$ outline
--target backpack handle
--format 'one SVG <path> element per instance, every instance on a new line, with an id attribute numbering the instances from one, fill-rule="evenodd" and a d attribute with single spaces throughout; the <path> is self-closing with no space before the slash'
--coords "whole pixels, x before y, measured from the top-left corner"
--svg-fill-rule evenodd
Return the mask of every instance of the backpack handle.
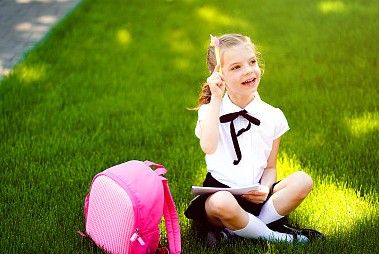
<path id="1" fill-rule="evenodd" d="M 148 167 L 153 166 L 157 169 L 153 170 L 157 173 L 157 175 L 161 176 L 166 174 L 167 173 L 167 169 L 162 165 L 146 160 L 145 162 L 144 160 L 145 165 L 149 166 Z"/>

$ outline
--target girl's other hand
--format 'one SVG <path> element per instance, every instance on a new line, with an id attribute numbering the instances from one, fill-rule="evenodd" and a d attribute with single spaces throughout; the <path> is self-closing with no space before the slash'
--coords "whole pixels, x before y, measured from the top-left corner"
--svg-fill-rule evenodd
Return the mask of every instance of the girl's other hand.
<path id="1" fill-rule="evenodd" d="M 225 82 L 223 78 L 223 75 L 218 72 L 220 65 L 216 65 L 214 70 L 211 76 L 208 77 L 207 82 L 208 86 L 209 86 L 211 91 L 212 97 L 214 96 L 218 98 L 222 98 L 223 95 L 225 90 Z"/>
<path id="2" fill-rule="evenodd" d="M 259 189 L 251 191 L 246 194 L 242 195 L 242 197 L 246 199 L 248 201 L 256 204 L 260 204 L 266 201 L 267 197 L 268 199 L 269 191 L 270 191 L 268 187 L 263 185 L 260 185 Z"/>

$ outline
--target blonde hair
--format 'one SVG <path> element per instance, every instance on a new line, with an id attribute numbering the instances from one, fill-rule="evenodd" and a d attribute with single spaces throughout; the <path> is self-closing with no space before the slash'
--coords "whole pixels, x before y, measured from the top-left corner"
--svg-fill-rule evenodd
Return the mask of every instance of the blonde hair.
<path id="1" fill-rule="evenodd" d="M 238 34 L 226 34 L 218 37 L 220 44 L 220 58 L 222 59 L 223 54 L 223 50 L 229 48 L 239 45 L 244 44 L 250 46 L 254 52 L 257 58 L 258 63 L 261 69 L 263 75 L 263 62 L 261 56 L 261 54 L 257 51 L 256 47 L 249 37 Z M 207 83 L 203 83 L 201 91 L 198 98 L 198 106 L 194 109 L 198 109 L 201 105 L 209 103 L 211 98 L 211 92 L 209 87 Z M 208 46 L 207 55 L 207 64 L 209 72 L 212 73 L 214 70 L 217 63 L 216 62 L 215 50 L 213 46 Z"/>

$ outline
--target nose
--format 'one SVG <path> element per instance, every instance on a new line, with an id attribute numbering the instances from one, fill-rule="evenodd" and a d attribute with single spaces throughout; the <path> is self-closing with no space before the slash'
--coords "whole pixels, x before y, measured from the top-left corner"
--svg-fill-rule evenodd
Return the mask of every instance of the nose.
<path id="1" fill-rule="evenodd" d="M 248 74 L 252 73 L 254 71 L 254 67 L 249 65 L 247 65 L 246 67 L 245 65 L 244 72 L 245 75 Z"/>
<path id="2" fill-rule="evenodd" d="M 244 68 L 244 75 L 251 74 L 251 73 L 255 73 L 256 75 L 260 75 L 261 71 L 259 66 L 258 63 L 254 63 L 256 64 L 246 64 Z"/>

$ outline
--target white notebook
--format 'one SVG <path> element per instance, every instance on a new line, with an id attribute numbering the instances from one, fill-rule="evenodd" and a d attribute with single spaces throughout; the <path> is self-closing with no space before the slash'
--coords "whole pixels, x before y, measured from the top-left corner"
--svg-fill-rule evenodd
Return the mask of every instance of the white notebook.
<path id="1" fill-rule="evenodd" d="M 259 189 L 259 184 L 255 184 L 250 186 L 238 188 L 224 188 L 212 187 L 192 186 L 192 188 L 191 192 L 193 195 L 210 194 L 214 193 L 218 191 L 228 191 L 234 195 L 242 195 L 247 193 L 250 191 Z"/>

